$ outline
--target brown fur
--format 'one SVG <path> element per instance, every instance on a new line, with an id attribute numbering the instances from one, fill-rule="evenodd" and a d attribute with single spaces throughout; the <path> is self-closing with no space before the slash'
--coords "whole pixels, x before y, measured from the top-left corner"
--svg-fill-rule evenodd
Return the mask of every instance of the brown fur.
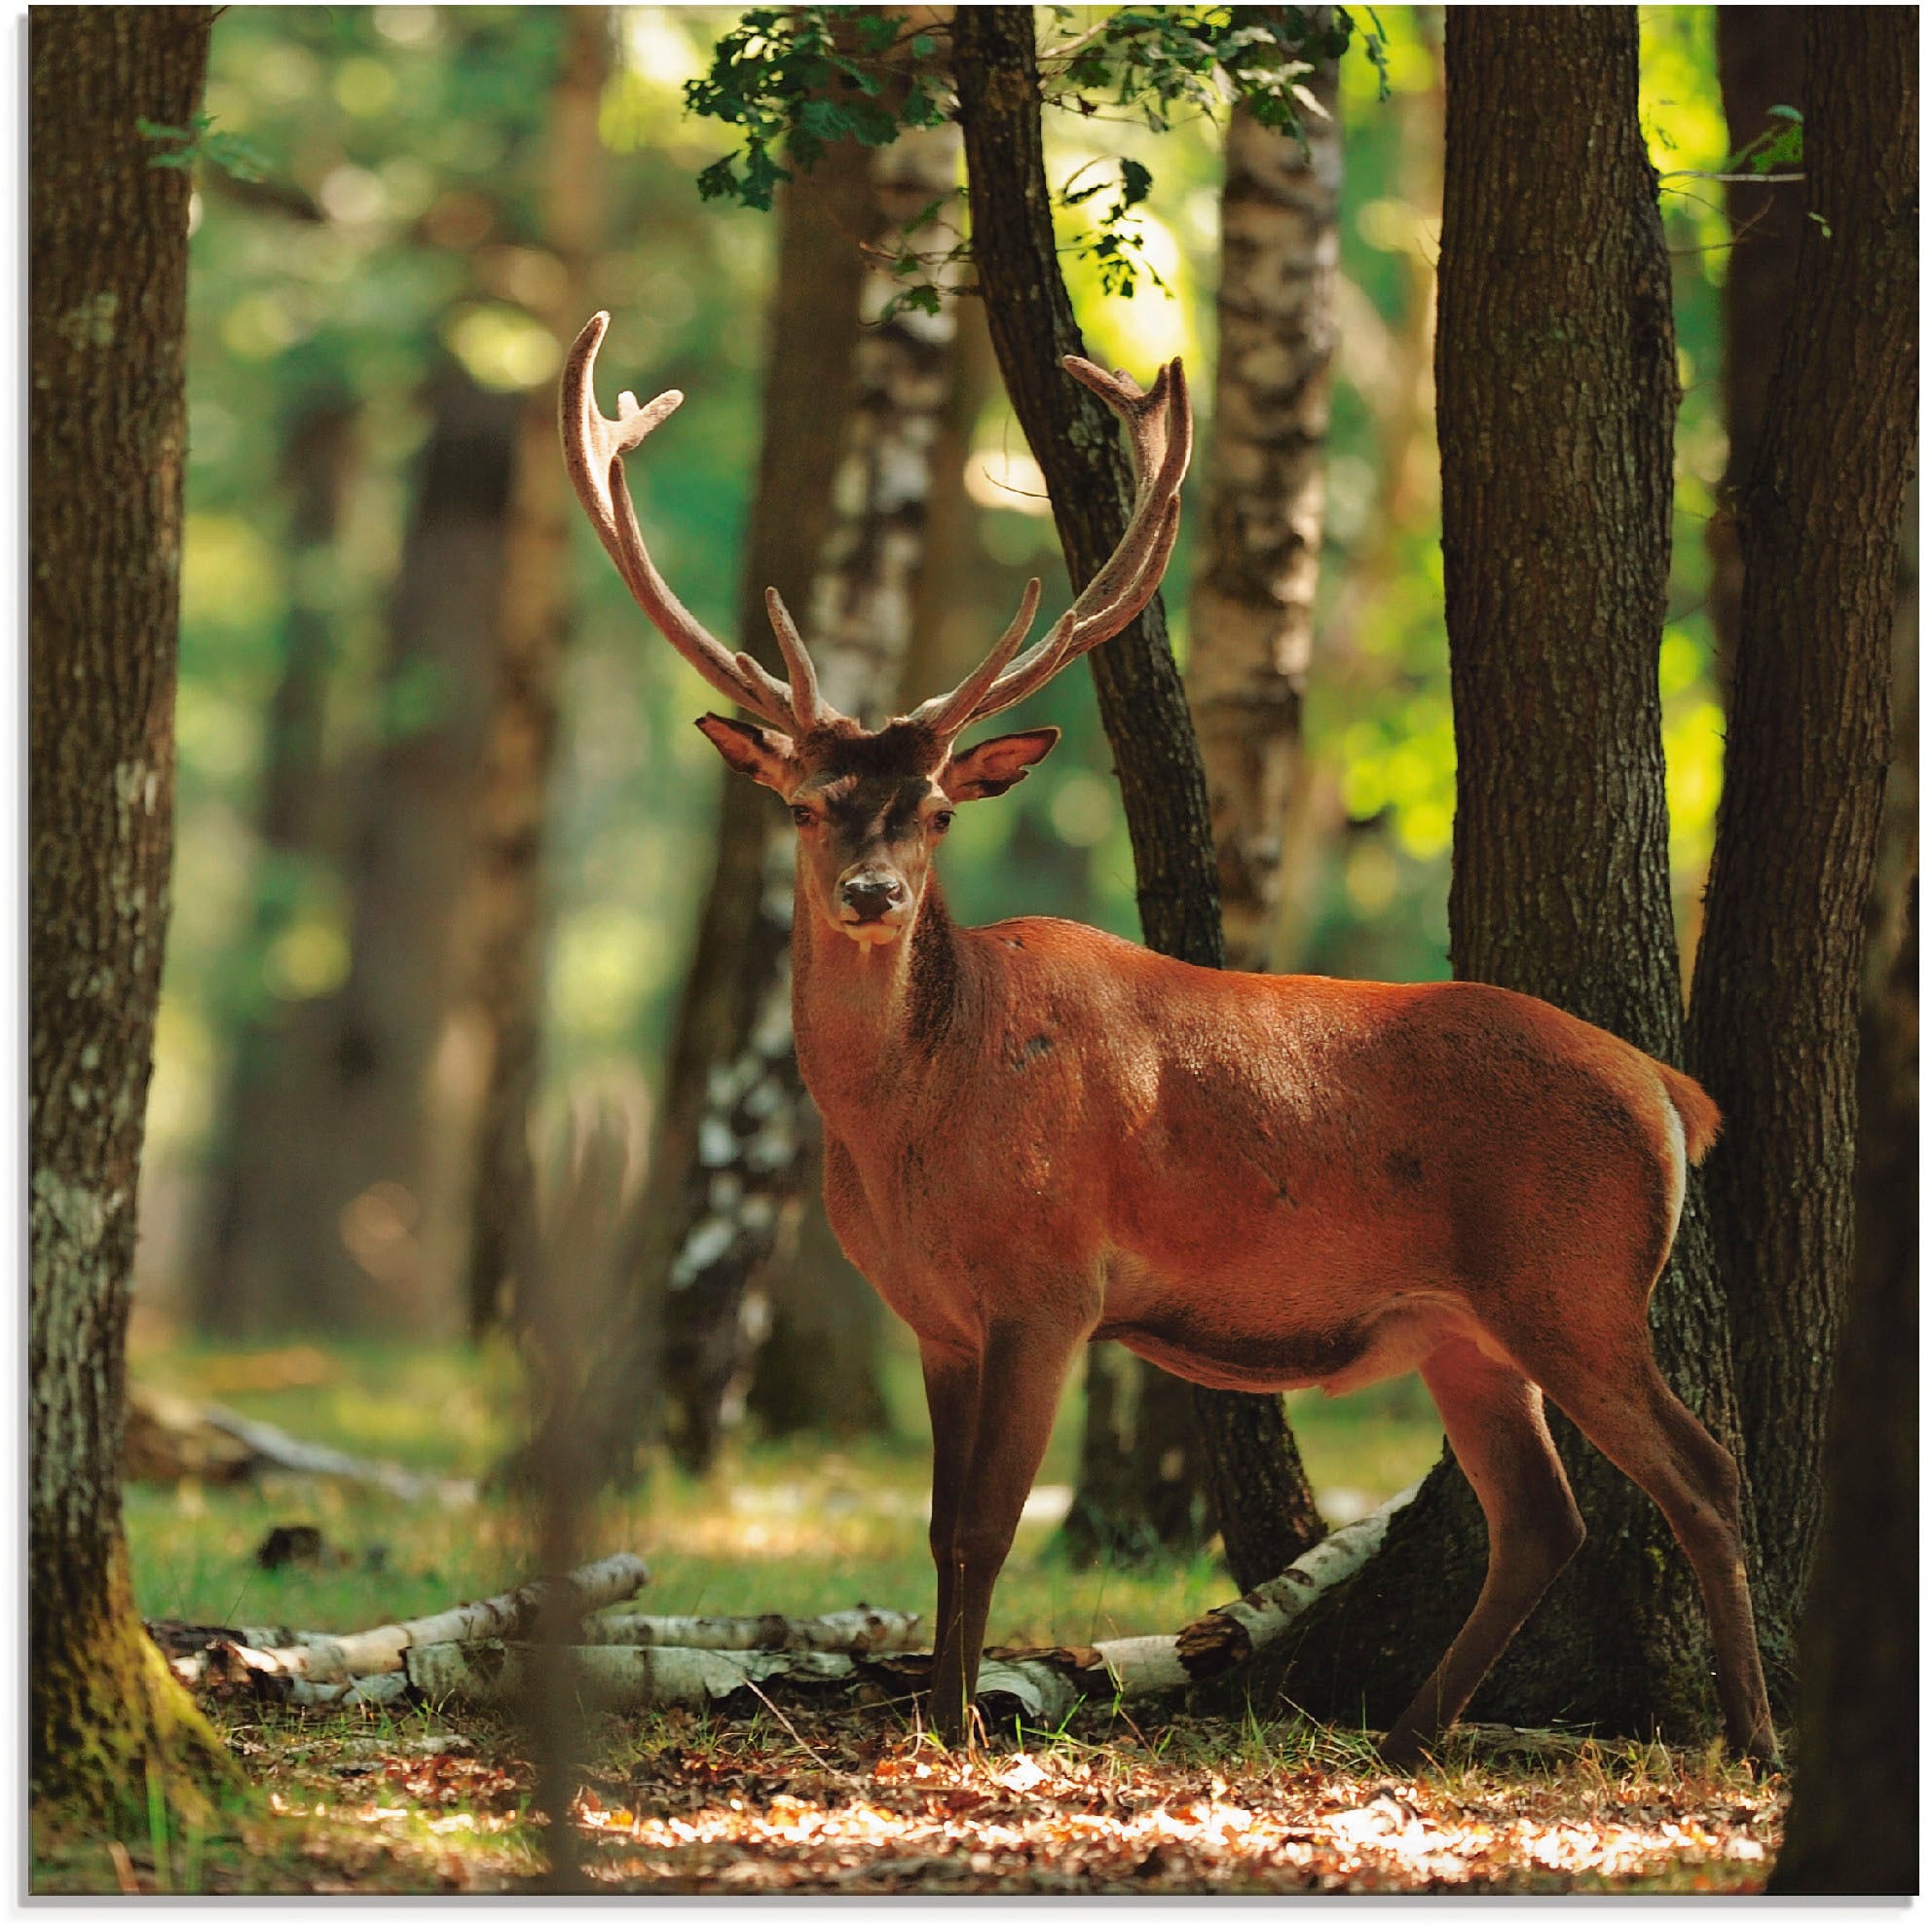
<path id="1" fill-rule="evenodd" d="M 1072 1358 L 1095 1336 L 1112 1337 L 1178 1375 L 1220 1388 L 1340 1390 L 1420 1367 L 1491 1522 L 1491 1575 L 1465 1630 L 1388 1741 L 1392 1758 L 1408 1758 L 1455 1717 L 1582 1531 L 1541 1413 L 1544 1390 L 1663 1504 L 1705 1583 L 1733 1742 L 1765 1753 L 1770 1733 L 1739 1558 L 1734 1469 L 1655 1374 L 1646 1314 L 1683 1198 L 1683 1153 L 1695 1161 L 1716 1133 L 1717 1110 L 1690 1079 L 1544 1002 L 1479 983 L 1403 985 L 1198 969 L 1068 922 L 1030 917 L 969 930 L 950 923 L 930 871 L 949 802 L 1010 787 L 1052 738 L 1008 736 L 956 756 L 888 731 L 719 744 L 802 814 L 794 942 L 794 1021 L 800 1068 L 825 1120 L 827 1209 L 846 1252 L 918 1337 L 935 1425 L 934 1551 L 941 1578 L 935 1716 L 955 1734 L 969 1704 L 991 1594 Z M 895 884 L 906 909 L 892 931 L 854 931 L 839 892 L 853 874 Z"/>

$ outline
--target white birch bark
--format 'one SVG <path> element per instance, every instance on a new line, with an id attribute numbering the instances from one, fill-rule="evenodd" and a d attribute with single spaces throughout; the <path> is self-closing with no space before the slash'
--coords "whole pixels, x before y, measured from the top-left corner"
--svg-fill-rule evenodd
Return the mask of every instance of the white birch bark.
<path id="1" fill-rule="evenodd" d="M 1273 965 L 1283 838 L 1301 781 L 1301 698 L 1310 657 L 1324 515 L 1324 475 L 1339 244 L 1337 221 L 1342 161 L 1334 63 L 1325 61 L 1309 80 L 1330 116 L 1303 115 L 1307 146 L 1263 126 L 1239 105 L 1231 115 L 1225 153 L 1215 408 L 1208 464 L 1204 553 L 1190 600 L 1186 685 L 1208 783 L 1229 968 L 1259 970 Z"/>
<path id="2" fill-rule="evenodd" d="M 860 1655 L 913 1649 L 924 1620 L 916 1613 L 860 1609 L 799 1619 L 777 1614 L 730 1617 L 675 1616 L 610 1613 L 590 1618 L 582 1626 L 583 1644 L 724 1650 L 819 1651 Z"/>
<path id="3" fill-rule="evenodd" d="M 266 1646 L 253 1643 L 254 1630 L 222 1634 L 232 1639 L 234 1656 L 243 1668 L 261 1678 L 330 1684 L 402 1670 L 406 1651 L 422 1646 L 519 1637 L 535 1627 L 547 1591 L 543 1582 L 532 1582 L 493 1598 L 465 1604 L 435 1614 L 341 1636 L 297 1631 L 290 1642 Z M 572 1572 L 565 1582 L 579 1614 L 629 1599 L 650 1579 L 646 1564 L 632 1553 L 618 1553 Z M 204 1659 L 197 1673 L 205 1676 L 212 1667 Z M 192 1659 L 177 1660 L 177 1674 L 185 1663 L 195 1670 Z"/>

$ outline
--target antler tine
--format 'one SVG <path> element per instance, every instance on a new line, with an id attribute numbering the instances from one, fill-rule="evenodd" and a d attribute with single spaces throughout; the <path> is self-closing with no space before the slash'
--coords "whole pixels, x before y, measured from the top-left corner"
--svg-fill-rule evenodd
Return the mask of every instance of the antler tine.
<path id="1" fill-rule="evenodd" d="M 979 703 L 1024 641 L 1036 615 L 1043 586 L 1039 577 L 1031 577 L 1025 585 L 1019 610 L 984 661 L 948 694 L 930 698 L 915 709 L 910 719 L 926 725 L 943 738 L 954 735 L 975 718 Z"/>
<path id="2" fill-rule="evenodd" d="M 969 686 L 981 683 L 986 664 L 951 693 L 921 705 L 918 719 L 944 720 L 953 733 L 1024 699 L 1079 656 L 1126 627 L 1153 596 L 1170 557 L 1178 528 L 1179 491 L 1191 455 L 1192 423 L 1183 367 L 1178 357 L 1165 366 L 1145 393 L 1128 375 L 1112 375 L 1075 355 L 1062 361 L 1068 372 L 1101 397 L 1128 426 L 1133 454 L 1135 494 L 1129 524 L 1114 551 L 1062 616 L 1032 648 L 987 682 L 969 705 L 961 699 Z"/>
<path id="3" fill-rule="evenodd" d="M 611 317 L 601 311 L 586 323 L 569 352 L 560 388 L 560 423 L 566 464 L 577 497 L 641 610 L 717 691 L 790 735 L 798 731 L 790 691 L 761 670 L 756 680 L 745 673 L 738 658 L 711 636 L 671 591 L 650 558 L 629 496 L 621 456 L 635 448 L 684 401 L 680 390 L 668 390 L 641 407 L 628 390 L 620 396 L 618 417 L 614 421 L 600 413 L 594 394 L 595 360 Z"/>
<path id="4" fill-rule="evenodd" d="M 767 586 L 765 593 L 766 611 L 788 672 L 791 705 L 800 735 L 836 718 L 836 713 L 821 697 L 816 672 L 797 627 L 777 588 Z"/>

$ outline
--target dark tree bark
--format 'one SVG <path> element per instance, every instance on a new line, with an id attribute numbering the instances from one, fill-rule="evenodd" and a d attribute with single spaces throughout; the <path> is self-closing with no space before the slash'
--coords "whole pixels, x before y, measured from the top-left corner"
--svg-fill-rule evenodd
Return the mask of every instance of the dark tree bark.
<path id="1" fill-rule="evenodd" d="M 1732 234 L 1723 304 L 1723 392 L 1728 450 L 1718 504 L 1705 533 L 1713 571 L 1708 604 L 1716 644 L 1716 675 L 1721 698 L 1728 710 L 1739 640 L 1745 567 L 1738 537 L 1737 507 L 1757 459 L 1774 374 L 1789 319 L 1805 192 L 1801 182 L 1731 179 L 1724 186 L 1725 205 Z M 1786 8 L 1728 5 L 1716 9 L 1717 59 L 1729 145 L 1736 153 L 1776 124 L 1769 111 L 1775 106 L 1803 107 L 1800 18 Z"/>
<path id="2" fill-rule="evenodd" d="M 354 411 L 345 397 L 331 389 L 301 406 L 288 427 L 282 462 L 283 484 L 291 496 L 288 531 L 290 608 L 281 638 L 282 663 L 268 716 L 257 821 L 258 867 L 253 921 L 243 951 L 252 966 L 207 1175 L 203 1249 L 194 1267 L 195 1315 L 203 1330 L 227 1334 L 301 1324 L 309 1307 L 286 1293 L 293 1276 L 284 1267 L 252 1267 L 246 1249 L 248 1226 L 262 1191 L 270 1190 L 310 1128 L 328 1076 L 313 1001 L 277 998 L 266 981 L 268 958 L 320 870 L 336 862 L 341 796 L 325 758 L 324 737 L 328 691 L 335 661 L 333 617 L 304 587 L 328 564 L 353 462 Z"/>
<path id="3" fill-rule="evenodd" d="M 169 902 L 178 575 L 182 537 L 188 174 L 153 166 L 138 119 L 185 129 L 200 105 L 211 16 L 203 8 L 39 10 L 29 30 L 30 132 L 35 168 L 30 216 L 30 819 L 28 1708 L 30 1791 L 124 1824 L 146 1810 L 149 1769 L 172 1794 L 196 1798 L 198 1781 L 229 1772 L 225 1754 L 142 1632 L 130 1590 L 120 1493 L 127 1327 L 145 1107 Z"/>
<path id="4" fill-rule="evenodd" d="M 1783 1849 L 1767 1888 L 1774 1895 L 1912 1895 L 1918 1885 L 1918 1172 L 1916 883 L 1911 891 L 1907 929 L 1877 1019 L 1897 1033 L 1868 1056 L 1891 1071 L 1862 1086 L 1863 1118 L 1886 1147 L 1865 1164 L 1859 1198 L 1859 1265 L 1850 1311 L 1837 1359 L 1825 1514 L 1801 1644 L 1804 1682 L 1797 1780 Z"/>
<path id="5" fill-rule="evenodd" d="M 548 924 L 544 862 L 549 779 L 558 728 L 559 680 L 573 617 L 568 570 L 569 493 L 558 454 L 555 397 L 548 382 L 523 400 L 506 536 L 493 709 L 485 741 L 478 821 L 464 913 L 471 947 L 465 999 L 487 1062 L 469 1179 L 460 1193 L 469 1214 L 465 1291 L 470 1334 L 480 1337 L 533 1271 L 535 1200 L 530 1126 L 541 1069 L 543 945 Z M 560 265 L 556 300 L 540 317 L 555 337 L 562 354 L 589 311 L 592 271 L 601 235 L 603 152 L 597 118 L 611 59 L 612 16 L 606 7 L 569 8 L 550 103 L 541 227 L 532 240 Z"/>
<path id="6" fill-rule="evenodd" d="M 1670 1061 L 1679 1055 L 1681 1018 L 1670 893 L 1656 664 L 1668 569 L 1675 374 L 1668 261 L 1637 115 L 1637 21 L 1628 9 L 1453 9 L 1447 18 L 1447 143 L 1437 368 L 1447 608 L 1458 755 L 1458 804 L 1450 913 L 1456 975 L 1538 994 Z M 1691 1574 L 1655 1504 L 1552 1414 L 1552 1427 L 1591 1536 L 1477 1694 L 1469 1715 L 1524 1722 L 1565 1719 L 1616 1731 L 1704 1732 L 1714 1721 L 1708 1633 Z M 1314 1621 L 1287 1682 L 1296 1702 L 1385 1726 L 1422 1681 L 1471 1605 L 1485 1561 L 1483 1525 L 1466 1480 L 1446 1456 L 1357 1580 Z M 1665 1378 L 1720 1440 L 1736 1447 L 1724 1311 L 1693 1184 L 1673 1256 L 1652 1305 L 1653 1333 Z"/>
<path id="7" fill-rule="evenodd" d="M 1042 145 L 1040 91 L 1031 9 L 986 5 L 957 10 L 953 26 L 953 60 L 966 156 L 975 265 L 1004 385 L 1052 496 L 1056 523 L 1076 593 L 1111 554 L 1128 523 L 1132 471 L 1115 424 L 1100 400 L 1065 375 L 1059 360 L 1084 349 L 1057 256 Z M 1206 780 L 1158 596 L 1131 627 L 1089 655 L 1104 726 L 1115 757 L 1133 855 L 1142 932 L 1150 948 L 1206 966 L 1221 966 L 1223 948 Z M 1263 1497 L 1289 1472 L 1277 1461 L 1216 1464 L 1216 1491 L 1238 1503 L 1248 1492 Z M 1256 1544 L 1274 1531 L 1281 1570 L 1300 1551 L 1290 1518 L 1222 1514 L 1222 1524 Z M 1258 1444 L 1263 1431 L 1216 1427 L 1219 1443 L 1238 1433 Z"/>
<path id="8" fill-rule="evenodd" d="M 1767 1631 L 1796 1621 L 1818 1522 L 1831 1367 L 1852 1266 L 1859 979 L 1889 735 L 1888 698 L 1900 512 L 1916 443 L 1917 16 L 1904 9 L 1812 10 L 1805 35 L 1806 203 L 1791 316 L 1755 463 L 1739 505 L 1745 591 L 1723 793 L 1688 1027 L 1691 1064 L 1726 1114 L 1726 1131 L 1708 1166 L 1707 1193 L 1732 1324 L 1740 1412 L 1752 1483 L 1764 1516 L 1776 1519 L 1762 1588 Z"/>

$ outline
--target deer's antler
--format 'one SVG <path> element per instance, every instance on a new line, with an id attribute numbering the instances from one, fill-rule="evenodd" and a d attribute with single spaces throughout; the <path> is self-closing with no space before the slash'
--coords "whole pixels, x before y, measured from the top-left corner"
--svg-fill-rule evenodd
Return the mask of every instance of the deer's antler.
<path id="1" fill-rule="evenodd" d="M 1039 598 L 1039 581 L 1029 581 L 1019 614 L 983 663 L 952 690 L 922 703 L 911 716 L 945 739 L 1024 699 L 1077 657 L 1126 628 L 1152 597 L 1170 560 L 1178 526 L 1179 490 L 1191 454 L 1192 420 L 1180 359 L 1166 364 L 1146 392 L 1125 373 L 1111 375 L 1078 356 L 1066 356 L 1061 365 L 1099 396 L 1127 424 L 1133 447 L 1135 498 L 1129 524 L 1112 555 L 1048 634 L 1017 660 L 1012 659 L 1029 630 Z"/>
<path id="2" fill-rule="evenodd" d="M 593 393 L 596 354 L 609 325 L 610 314 L 599 311 L 585 325 L 569 352 L 560 388 L 561 430 L 566 463 L 578 499 L 642 611 L 714 688 L 788 735 L 800 736 L 835 717 L 818 693 L 816 676 L 793 623 L 775 590 L 767 592 L 767 609 L 791 681 L 782 684 L 746 652 L 726 650 L 685 608 L 659 574 L 648 553 L 630 500 L 621 460 L 683 403 L 683 393 L 669 389 L 641 407 L 629 391 L 620 394 L 617 420 L 603 416 Z"/>

